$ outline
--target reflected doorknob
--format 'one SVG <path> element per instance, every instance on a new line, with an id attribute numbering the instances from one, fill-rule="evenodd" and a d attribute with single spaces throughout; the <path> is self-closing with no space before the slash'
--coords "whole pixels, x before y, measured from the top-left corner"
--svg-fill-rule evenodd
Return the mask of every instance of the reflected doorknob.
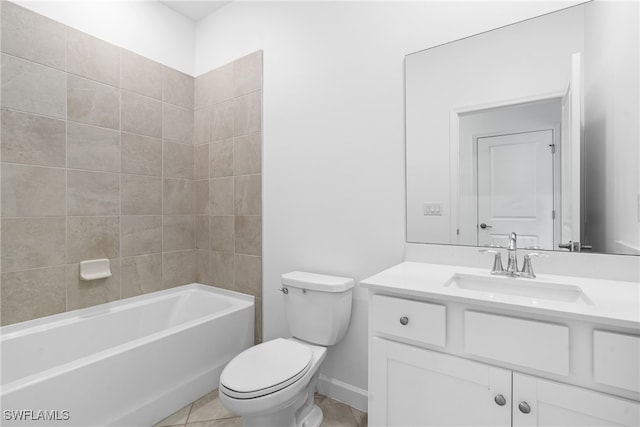
<path id="1" fill-rule="evenodd" d="M 488 228 L 492 228 L 492 226 L 490 226 L 485 223 L 481 223 L 480 226 L 480 228 L 484 229 Z"/>

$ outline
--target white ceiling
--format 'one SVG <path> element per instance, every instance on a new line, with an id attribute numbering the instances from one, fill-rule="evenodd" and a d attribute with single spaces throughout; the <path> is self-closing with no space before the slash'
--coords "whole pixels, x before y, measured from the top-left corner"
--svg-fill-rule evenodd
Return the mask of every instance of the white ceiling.
<path id="1" fill-rule="evenodd" d="M 202 0 L 198 1 L 180 0 L 169 1 L 159 0 L 161 3 L 191 20 L 196 22 L 222 7 L 233 0 Z"/>

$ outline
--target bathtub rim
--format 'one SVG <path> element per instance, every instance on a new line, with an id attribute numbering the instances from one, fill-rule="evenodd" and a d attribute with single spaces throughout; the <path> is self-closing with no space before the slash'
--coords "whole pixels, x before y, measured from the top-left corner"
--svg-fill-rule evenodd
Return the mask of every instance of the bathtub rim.
<path id="1" fill-rule="evenodd" d="M 6 383 L 2 383 L 1 397 L 36 384 L 71 368 L 82 367 L 117 354 L 128 348 L 156 341 L 170 334 L 178 333 L 185 330 L 213 320 L 228 313 L 246 309 L 255 305 L 255 297 L 237 292 L 197 283 L 193 283 L 172 288 L 127 298 L 120 300 L 22 322 L 4 327 L 0 331 L 0 353 L 3 340 L 44 331 L 56 327 L 63 326 L 83 318 L 90 318 L 94 316 L 107 314 L 114 308 L 122 310 L 125 306 L 134 308 L 155 299 L 163 299 L 185 291 L 200 290 L 224 296 L 236 301 L 230 307 L 153 333 L 85 356 L 26 376 Z M 4 329 L 15 325 L 16 330 L 5 335 Z M 0 379 L 2 379 L 1 366 L 0 368 Z"/>
<path id="2" fill-rule="evenodd" d="M 61 326 L 81 318 L 88 318 L 104 314 L 111 310 L 118 311 L 125 305 L 134 307 L 142 305 L 152 299 L 159 298 L 164 298 L 183 291 L 200 290 L 211 293 L 218 294 L 234 299 L 243 301 L 250 305 L 255 303 L 255 297 L 250 295 L 234 291 L 194 282 L 190 284 L 184 285 L 147 293 L 87 307 L 54 314 L 11 324 L 0 327 L 0 346 L 3 341 L 13 338 L 21 333 L 25 333 L 28 329 L 28 334 L 35 333 Z"/>

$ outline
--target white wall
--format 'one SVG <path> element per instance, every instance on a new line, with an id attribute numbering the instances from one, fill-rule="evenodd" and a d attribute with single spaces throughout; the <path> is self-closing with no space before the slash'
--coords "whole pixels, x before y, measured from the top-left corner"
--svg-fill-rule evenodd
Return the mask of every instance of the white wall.
<path id="1" fill-rule="evenodd" d="M 173 68 L 193 76 L 195 60 L 194 53 L 194 41 L 195 23 L 156 1 L 42 1 L 16 0 L 15 3 L 69 26 Z"/>
<path id="2" fill-rule="evenodd" d="M 288 335 L 279 288 L 280 274 L 295 269 L 347 276 L 360 280 L 403 260 L 405 241 L 404 172 L 404 56 L 409 53 L 567 6 L 568 2 L 343 2 L 234 2 L 199 22 L 196 29 L 196 76 L 258 49 L 264 50 L 263 177 L 264 339 Z M 357 393 L 367 389 L 367 303 L 364 289 L 356 289 L 351 327 L 346 339 L 330 351 L 322 372 L 326 377 L 355 387 L 355 394 L 333 394 L 361 408 L 367 402 Z"/>

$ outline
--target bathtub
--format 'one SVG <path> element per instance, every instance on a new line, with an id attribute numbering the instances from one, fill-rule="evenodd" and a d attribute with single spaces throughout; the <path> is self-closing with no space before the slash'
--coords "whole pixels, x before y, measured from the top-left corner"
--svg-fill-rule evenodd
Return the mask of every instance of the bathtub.
<path id="1" fill-rule="evenodd" d="M 197 284 L 192 284 L 7 326 L 1 328 L 1 426 L 50 425 L 79 426 L 150 426 L 217 387 L 221 371 L 230 359 L 254 343 L 254 302 L 251 296 Z"/>

